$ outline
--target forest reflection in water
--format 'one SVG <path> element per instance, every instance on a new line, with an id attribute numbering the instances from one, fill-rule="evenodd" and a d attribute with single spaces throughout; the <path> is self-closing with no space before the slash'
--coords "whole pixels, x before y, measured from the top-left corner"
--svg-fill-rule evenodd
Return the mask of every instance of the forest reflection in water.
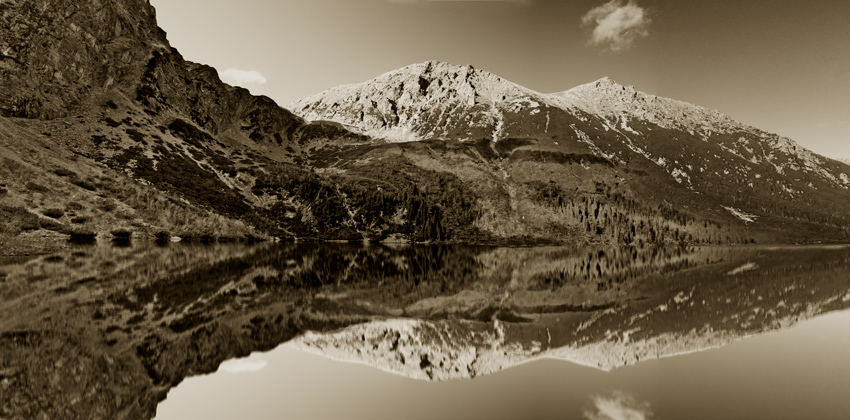
<path id="1" fill-rule="evenodd" d="M 564 248 L 558 247 L 502 248 L 484 247 L 336 244 L 182 245 L 157 246 L 135 243 L 128 247 L 83 246 L 46 256 L 0 262 L 0 374 L 11 392 L 7 397 L 38 404 L 44 391 L 35 387 L 52 382 L 44 366 L 97 385 L 97 396 L 80 399 L 81 391 L 73 383 L 53 385 L 50 402 L 74 410 L 94 409 L 133 398 L 140 413 L 148 413 L 184 378 L 215 371 L 223 361 L 274 348 L 283 343 L 332 358 L 359 362 L 407 377 L 434 381 L 482 376 L 540 357 L 557 358 L 605 370 L 661 357 L 723 346 L 750 335 L 784 328 L 816 315 L 850 307 L 850 247 L 784 247 Z M 53 360 L 75 358 L 56 365 Z"/>

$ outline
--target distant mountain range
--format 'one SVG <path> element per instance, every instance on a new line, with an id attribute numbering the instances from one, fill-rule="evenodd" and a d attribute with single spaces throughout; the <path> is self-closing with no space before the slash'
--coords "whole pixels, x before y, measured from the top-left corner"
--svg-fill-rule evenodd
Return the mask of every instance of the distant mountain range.
<path id="1" fill-rule="evenodd" d="M 543 196 L 562 205 L 594 190 L 585 183 L 588 179 L 605 184 L 606 195 L 619 193 L 656 208 L 668 205 L 690 217 L 735 223 L 729 215 L 752 231 L 769 225 L 779 231 L 789 229 L 796 234 L 784 236 L 786 240 L 802 239 L 813 226 L 796 231 L 790 218 L 837 226 L 847 226 L 849 175 L 844 165 L 806 150 L 792 140 L 745 125 L 715 110 L 643 93 L 605 78 L 560 93 L 542 94 L 470 66 L 459 66 L 433 61 L 405 67 L 360 84 L 336 87 L 292 104 L 293 112 L 307 119 L 334 121 L 344 125 L 347 129 L 390 142 L 441 141 L 483 144 L 491 150 L 478 150 L 483 160 L 491 158 L 496 172 L 502 172 L 507 191 L 519 190 L 517 197 Z M 564 169 L 567 162 L 581 166 L 576 170 Z M 510 223 L 528 224 L 522 216 Z M 669 227 L 692 233 L 687 226 Z M 546 192 L 533 183 L 548 184 Z M 477 164 L 469 160 L 466 171 Z"/>
<path id="2" fill-rule="evenodd" d="M 639 92 L 606 78 L 556 94 L 541 94 L 475 68 L 432 61 L 408 66 L 363 83 L 335 88 L 293 104 L 291 112 L 264 98 L 222 83 L 214 68 L 185 61 L 157 26 L 153 8 L 143 0 L 123 0 L 106 4 L 60 0 L 45 5 L 25 0 L 0 3 L 0 52 L 0 154 L 6 163 L 0 170 L 0 209 L 4 230 L 14 234 L 50 231 L 86 237 L 114 233 L 206 240 L 276 236 L 286 238 L 513 244 L 570 243 L 665 243 L 846 242 L 850 233 L 850 172 L 845 164 L 816 155 L 788 139 L 745 125 L 715 111 Z"/>

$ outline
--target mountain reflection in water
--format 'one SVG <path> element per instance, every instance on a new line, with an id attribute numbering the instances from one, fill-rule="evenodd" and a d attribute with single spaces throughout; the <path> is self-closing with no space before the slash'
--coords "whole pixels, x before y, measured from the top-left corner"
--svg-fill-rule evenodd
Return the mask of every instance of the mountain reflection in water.
<path id="1" fill-rule="evenodd" d="M 750 335 L 784 328 L 821 313 L 850 308 L 850 247 L 527 248 L 326 244 L 266 244 L 262 245 L 79 247 L 49 256 L 0 263 L 0 418 L 30 418 L 42 413 L 61 413 L 64 418 L 150 418 L 168 390 L 187 377 L 215 371 L 222 361 L 272 349 L 282 342 L 336 359 L 356 361 L 408 377 L 429 380 L 477 377 L 543 356 L 562 359 L 604 370 L 655 358 L 722 346 Z"/>
<path id="2" fill-rule="evenodd" d="M 612 420 L 671 419 L 714 420 L 723 418 L 757 420 L 798 419 L 842 419 L 850 410 L 850 358 L 850 312 L 845 310 L 810 320 L 789 329 L 752 338 L 716 350 L 679 357 L 650 360 L 609 373 L 553 359 L 542 359 L 470 381 L 453 381 L 434 384 L 385 373 L 364 365 L 343 363 L 303 352 L 286 343 L 271 352 L 254 354 L 238 363 L 228 362 L 216 374 L 189 379 L 170 392 L 167 400 L 159 406 L 156 420 L 179 420 L 193 418 L 212 420 L 247 418 L 254 420 L 363 418 L 380 419 L 558 419 Z M 263 366 L 259 369 L 241 369 L 237 366 Z"/>

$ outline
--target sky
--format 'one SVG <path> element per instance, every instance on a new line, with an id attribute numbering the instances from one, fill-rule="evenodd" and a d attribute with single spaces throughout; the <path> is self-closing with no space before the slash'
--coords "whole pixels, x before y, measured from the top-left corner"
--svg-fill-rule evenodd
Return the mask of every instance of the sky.
<path id="1" fill-rule="evenodd" d="M 150 0 L 157 10 L 158 23 L 168 34 L 169 41 L 186 59 L 215 67 L 226 82 L 246 87 L 256 94 L 269 96 L 282 105 L 342 84 L 357 83 L 410 64 L 436 60 L 483 69 L 518 84 L 545 93 L 559 92 L 607 76 L 624 85 L 632 85 L 638 90 L 719 110 L 742 122 L 790 138 L 817 153 L 834 158 L 850 157 L 850 1 L 824 0 L 805 2 L 794 0 L 610 0 L 301 0 Z"/>

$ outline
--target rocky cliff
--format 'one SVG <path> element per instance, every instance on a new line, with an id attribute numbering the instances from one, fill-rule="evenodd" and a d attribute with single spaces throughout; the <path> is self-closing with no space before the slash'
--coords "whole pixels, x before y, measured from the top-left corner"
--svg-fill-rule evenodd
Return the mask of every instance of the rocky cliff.
<path id="1" fill-rule="evenodd" d="M 167 52 L 171 50 L 164 32 L 157 27 L 154 10 L 146 0 L 110 1 L 39 1 L 14 0 L 0 2 L 0 111 L 5 116 L 18 116 L 30 118 L 56 118 L 70 114 L 86 104 L 92 95 L 114 89 L 130 94 L 142 76 L 144 65 L 153 52 Z"/>
<path id="2" fill-rule="evenodd" d="M 118 230 L 136 232 L 145 236 L 177 234 L 185 238 L 288 236 L 265 206 L 251 191 L 257 178 L 278 162 L 303 161 L 303 150 L 307 144 L 327 142 L 361 142 L 366 140 L 333 123 L 311 123 L 283 109 L 267 97 L 254 96 L 244 89 L 223 84 L 214 68 L 186 61 L 168 42 L 165 34 L 156 24 L 155 11 L 147 1 L 18 1 L 0 2 L 0 124 L 2 131 L 0 154 L 5 163 L 0 171 L 0 212 L 8 216 L 0 225 L 0 234 L 15 236 L 43 230 L 90 237 Z M 125 216 L 116 219 L 115 207 Z"/>
<path id="3" fill-rule="evenodd" d="M 155 11 L 147 0 L 105 1 L 37 1 L 17 0 L 0 3 L 0 18 L 3 24 L 0 33 L 0 113 L 5 116 L 53 119 L 86 110 L 97 102 L 98 94 L 116 91 L 140 103 L 151 112 L 171 111 L 188 116 L 203 129 L 215 135 L 233 128 L 244 129 L 252 139 L 290 143 L 298 137 L 296 132 L 308 123 L 282 109 L 269 98 L 252 96 L 247 90 L 226 85 L 219 78 L 214 68 L 186 61 L 168 42 L 165 32 L 157 26 Z"/>

